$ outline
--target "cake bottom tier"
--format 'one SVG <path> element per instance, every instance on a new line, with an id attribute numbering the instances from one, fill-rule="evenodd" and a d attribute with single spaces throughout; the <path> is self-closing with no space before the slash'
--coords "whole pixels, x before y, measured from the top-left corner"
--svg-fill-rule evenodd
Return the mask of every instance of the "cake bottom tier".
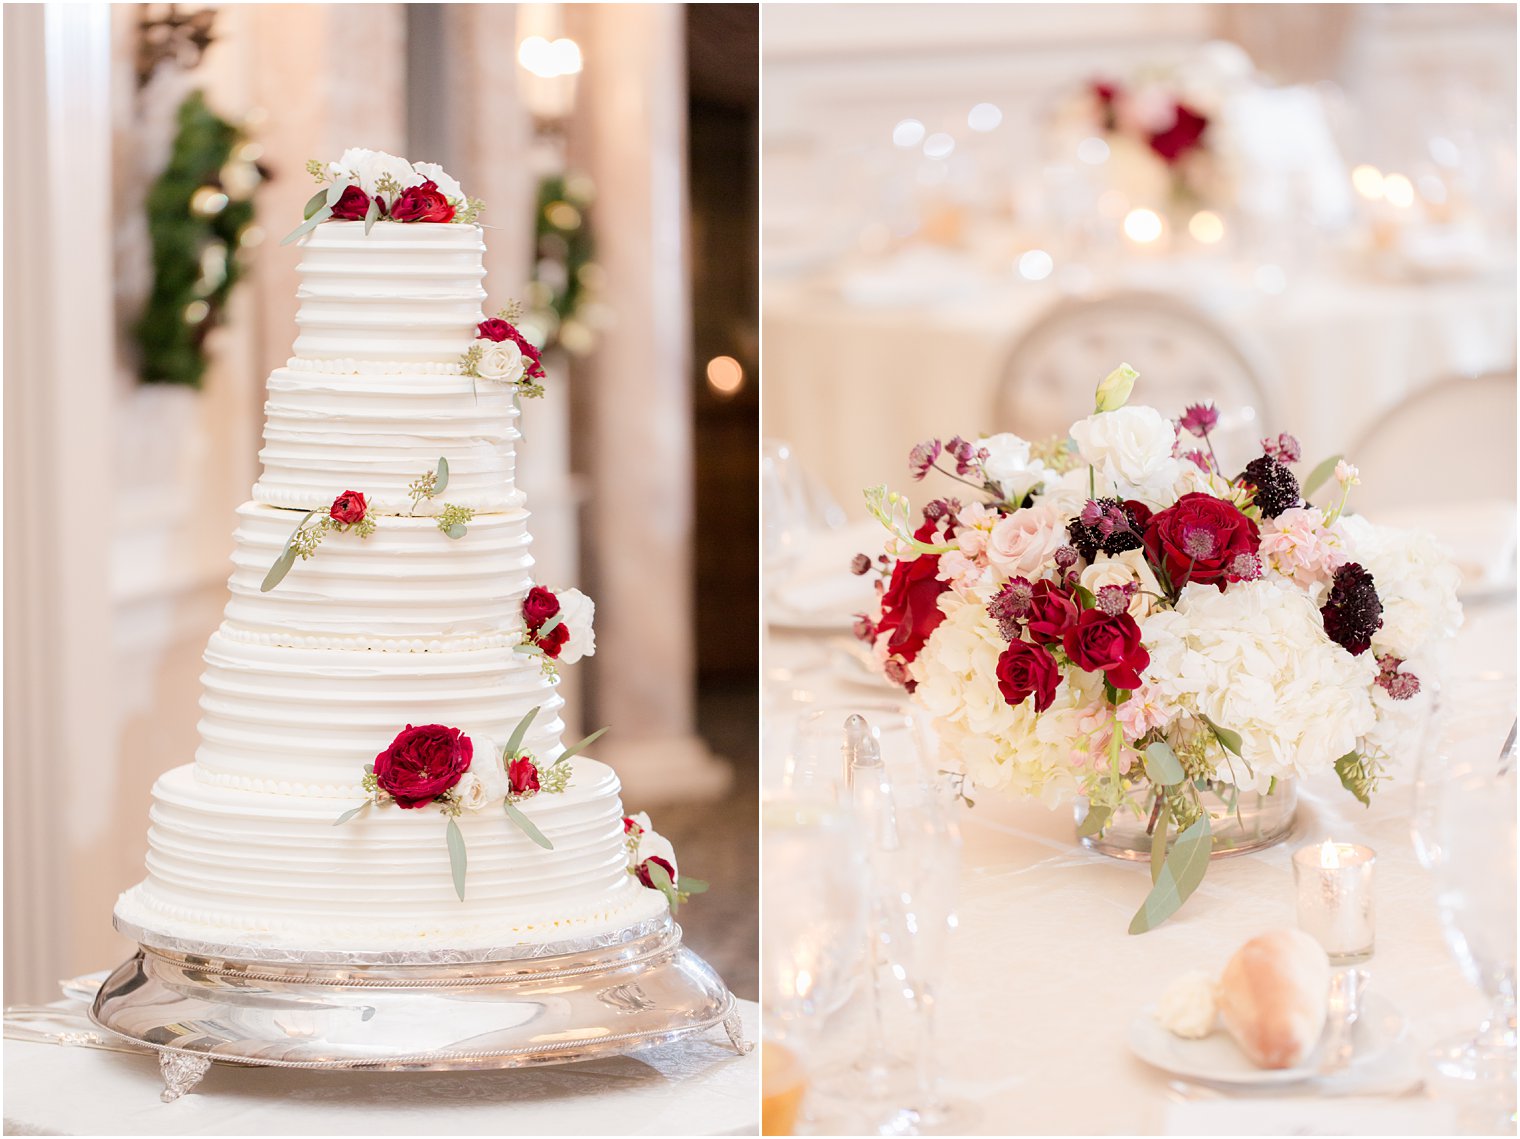
<path id="1" fill-rule="evenodd" d="M 333 822 L 355 802 L 234 790 L 200 782 L 189 764 L 169 771 L 156 782 L 150 819 L 147 879 L 120 896 L 115 912 L 121 921 L 168 936 L 216 943 L 307 950 L 481 949 L 556 942 L 611 931 L 661 915 L 668 907 L 662 895 L 640 885 L 628 872 L 618 782 L 610 767 L 579 757 L 566 792 L 538 795 L 519 806 L 555 847 L 543 850 L 509 821 L 500 805 L 458 817 L 467 852 L 465 899 L 456 896 L 446 841 L 447 820 L 437 808 L 373 807 L 340 826 Z"/>

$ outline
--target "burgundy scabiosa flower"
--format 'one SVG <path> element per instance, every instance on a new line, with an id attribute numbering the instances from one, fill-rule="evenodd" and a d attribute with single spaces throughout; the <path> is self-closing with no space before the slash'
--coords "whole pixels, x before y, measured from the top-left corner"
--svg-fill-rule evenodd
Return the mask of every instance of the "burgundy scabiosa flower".
<path id="1" fill-rule="evenodd" d="M 1370 647 L 1371 638 L 1382 625 L 1382 606 L 1371 574 L 1354 561 L 1336 570 L 1327 600 L 1321 611 L 1325 629 L 1329 637 L 1353 655 L 1360 655 Z"/>
<path id="2" fill-rule="evenodd" d="M 1142 503 L 1111 498 L 1089 500 L 1078 516 L 1068 526 L 1068 535 L 1072 545 L 1090 563 L 1099 551 L 1113 556 L 1142 546 L 1145 523 L 1149 520 L 1150 512 Z"/>
<path id="3" fill-rule="evenodd" d="M 1299 484 L 1291 470 L 1270 455 L 1263 455 L 1249 463 L 1236 481 L 1241 484 L 1252 488 L 1254 502 L 1265 518 L 1275 518 L 1287 510 L 1298 506 L 1301 501 Z"/>

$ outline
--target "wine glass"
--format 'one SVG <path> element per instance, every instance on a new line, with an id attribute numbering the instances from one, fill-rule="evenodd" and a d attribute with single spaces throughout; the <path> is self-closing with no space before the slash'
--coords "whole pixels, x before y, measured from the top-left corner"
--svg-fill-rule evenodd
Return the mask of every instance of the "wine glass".
<path id="1" fill-rule="evenodd" d="M 932 747 L 924 715 L 897 700 L 863 700 L 817 706 L 799 716 L 783 774 L 783 783 L 794 788 L 815 787 L 835 799 L 847 784 L 846 723 L 853 714 L 862 717 L 889 777 L 915 781 L 923 777 L 929 766 Z"/>
<path id="2" fill-rule="evenodd" d="M 1487 997 L 1491 1007 L 1476 1036 L 1443 1042 L 1430 1051 L 1429 1060 L 1439 1074 L 1474 1085 L 1513 1086 L 1516 1075 L 1516 779 L 1511 732 L 1515 717 L 1515 680 L 1511 675 L 1487 674 L 1458 680 L 1438 694 L 1419 759 L 1412 827 L 1417 856 L 1435 878 L 1437 907 L 1445 937 L 1466 977 Z"/>

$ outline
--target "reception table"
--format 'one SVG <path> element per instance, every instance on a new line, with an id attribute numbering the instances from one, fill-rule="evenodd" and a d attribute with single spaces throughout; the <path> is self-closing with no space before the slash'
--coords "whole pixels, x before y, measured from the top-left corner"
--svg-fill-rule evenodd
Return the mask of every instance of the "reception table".
<path id="1" fill-rule="evenodd" d="M 1265 851 L 1218 861 L 1181 912 L 1153 932 L 1131 937 L 1125 929 L 1149 887 L 1144 865 L 1111 860 L 1077 846 L 1071 812 L 981 794 L 959 819 L 964 843 L 957 932 L 940 994 L 943 1019 L 941 1067 L 950 1092 L 980 1109 L 976 1130 L 987 1134 L 1226 1133 L 1373 1134 L 1495 1130 L 1484 1107 L 1473 1121 L 1463 1100 L 1421 1090 L 1418 1054 L 1439 1039 L 1473 1029 L 1484 1014 L 1484 1001 L 1462 975 L 1440 932 L 1430 877 L 1416 862 L 1409 836 L 1410 782 L 1406 771 L 1389 780 L 1366 809 L 1329 777 L 1302 786 L 1296 829 L 1287 841 Z M 1131 1054 L 1125 1039 L 1130 1022 L 1176 975 L 1194 968 L 1217 972 L 1239 944 L 1270 927 L 1295 924 L 1292 850 L 1327 838 L 1368 844 L 1377 851 L 1375 954 L 1367 966 L 1371 987 L 1407 1017 L 1408 1036 L 1401 1053 L 1370 1082 L 1287 1092 L 1285 1099 L 1222 1097 L 1178 1086 Z M 867 687 L 865 675 L 825 633 L 773 630 L 768 635 L 765 776 L 775 786 L 796 716 L 812 708 L 894 698 L 901 690 Z M 1466 670 L 1514 670 L 1516 615 L 1512 598 L 1470 605 L 1454 651 Z"/>
<path id="2" fill-rule="evenodd" d="M 1071 293 L 1056 278 L 1027 283 L 1010 274 L 994 280 L 968 271 L 960 286 L 947 285 L 929 296 L 862 294 L 834 276 L 766 282 L 763 299 L 765 398 L 763 433 L 789 443 L 798 459 L 847 507 L 858 503 L 864 486 L 905 483 L 909 448 L 924 438 L 1019 429 L 1017 423 L 994 422 L 996 393 L 1010 352 L 1023 333 Z M 1248 276 L 1159 266 L 1111 276 L 1104 287 L 1150 289 L 1198 304 L 1270 368 L 1272 422 L 1262 426 L 1299 435 L 1308 462 L 1349 447 L 1389 408 L 1422 386 L 1460 374 L 1514 369 L 1517 302 L 1512 271 L 1507 277 L 1399 284 L 1328 272 L 1292 278 L 1284 293 L 1263 292 Z"/>

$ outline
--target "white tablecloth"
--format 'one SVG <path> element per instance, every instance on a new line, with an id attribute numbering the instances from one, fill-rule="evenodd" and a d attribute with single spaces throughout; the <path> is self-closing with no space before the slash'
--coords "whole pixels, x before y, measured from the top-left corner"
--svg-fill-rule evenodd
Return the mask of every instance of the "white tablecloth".
<path id="1" fill-rule="evenodd" d="M 1126 927 L 1149 887 L 1145 867 L 1088 852 L 1075 843 L 1071 813 L 984 795 L 961 817 L 964 844 L 959 923 L 941 993 L 944 1016 L 942 1068 L 953 1092 L 981 1106 L 980 1133 L 1158 1134 L 1171 1123 L 1166 1077 L 1131 1055 L 1125 1041 L 1129 1021 L 1177 974 L 1195 968 L 1217 971 L 1242 942 L 1267 928 L 1296 922 L 1290 855 L 1298 846 L 1327 838 L 1366 843 L 1378 852 L 1376 887 L 1377 951 L 1368 966 L 1375 989 L 1405 1014 L 1417 1049 L 1477 1025 L 1485 1004 L 1462 976 L 1439 930 L 1430 878 L 1414 859 L 1409 833 L 1408 778 L 1384 785 L 1369 810 L 1356 803 L 1332 776 L 1302 786 L 1297 830 L 1285 843 L 1266 851 L 1217 862 L 1180 913 L 1152 932 L 1130 937 Z M 767 646 L 766 777 L 774 780 L 796 713 L 820 704 L 890 697 L 888 690 L 866 690 L 814 636 L 771 632 Z M 1455 654 L 1470 669 L 1513 669 L 1517 616 L 1512 601 L 1470 606 Z M 1391 1126 L 1386 1118 L 1336 1133 L 1379 1133 Z"/>
<path id="2" fill-rule="evenodd" d="M 821 479 L 852 517 L 862 517 L 861 490 L 879 483 L 910 490 L 906 455 L 921 439 L 1017 428 L 992 422 L 996 389 L 1008 354 L 1022 333 L 1063 296 L 1052 280 L 999 285 L 929 303 L 861 305 L 849 303 L 823 283 L 766 282 L 764 293 L 764 434 L 790 442 L 803 467 Z M 1418 388 L 1464 371 L 1511 369 L 1515 362 L 1516 301 L 1513 281 L 1474 281 L 1397 285 L 1327 276 L 1297 281 L 1282 295 L 1204 285 L 1176 290 L 1203 307 L 1260 353 L 1280 379 L 1272 399 L 1274 432 L 1288 430 L 1299 436 L 1309 463 L 1350 446 L 1381 413 Z"/>
<path id="3" fill-rule="evenodd" d="M 718 1028 L 705 1036 L 646 1049 L 628 1057 L 508 1071 L 370 1073 L 313 1071 L 215 1065 L 192 1093 L 168 1105 L 158 1099 L 162 1086 L 155 1057 L 7 1039 L 4 1050 L 5 1134 L 258 1135 L 638 1135 L 758 1134 L 759 1127 L 759 1050 L 737 1057 Z M 759 1039 L 758 1006 L 741 1001 L 748 1040 Z"/>

